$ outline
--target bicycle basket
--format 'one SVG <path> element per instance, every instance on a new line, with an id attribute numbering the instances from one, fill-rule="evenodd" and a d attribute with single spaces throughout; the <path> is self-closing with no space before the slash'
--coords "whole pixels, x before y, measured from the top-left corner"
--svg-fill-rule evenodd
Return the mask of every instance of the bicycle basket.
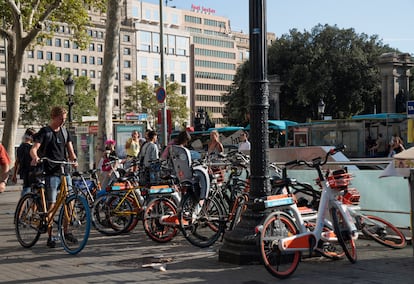
<path id="1" fill-rule="evenodd" d="M 359 205 L 360 198 L 360 194 L 358 190 L 355 188 L 347 188 L 344 192 L 344 194 L 339 196 L 338 195 L 338 200 L 340 200 L 343 204 L 352 205 Z"/>
<path id="2" fill-rule="evenodd" d="M 332 175 L 328 176 L 328 181 L 331 188 L 339 190 L 342 190 L 348 186 L 352 177 L 351 178 L 351 174 L 350 174 L 345 171 L 341 169 L 333 172 Z"/>

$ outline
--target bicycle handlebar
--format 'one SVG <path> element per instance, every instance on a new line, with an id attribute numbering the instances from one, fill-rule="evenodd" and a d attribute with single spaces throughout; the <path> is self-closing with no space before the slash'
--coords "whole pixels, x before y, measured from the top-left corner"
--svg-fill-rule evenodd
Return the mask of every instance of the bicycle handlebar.
<path id="1" fill-rule="evenodd" d="M 327 163 L 328 157 L 342 151 L 346 148 L 346 146 L 342 144 L 340 144 L 329 150 L 326 154 L 324 160 L 323 158 L 323 161 L 321 157 L 317 157 L 311 160 L 312 161 L 299 160 L 295 160 L 289 161 L 285 163 L 285 167 L 295 165 L 305 165 L 309 167 L 314 168 L 324 165 Z"/>
<path id="2" fill-rule="evenodd" d="M 61 161 L 53 160 L 49 158 L 45 157 L 43 157 L 39 159 L 39 162 L 42 162 L 47 161 L 54 164 L 67 165 L 76 165 L 77 163 L 77 161 L 72 162 L 66 161 Z"/>

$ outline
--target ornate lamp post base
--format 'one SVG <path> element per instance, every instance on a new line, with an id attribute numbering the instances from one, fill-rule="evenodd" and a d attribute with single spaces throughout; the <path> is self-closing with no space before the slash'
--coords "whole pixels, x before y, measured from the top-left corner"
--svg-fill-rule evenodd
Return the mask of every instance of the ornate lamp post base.
<path id="1" fill-rule="evenodd" d="M 257 237 L 255 234 L 255 228 L 264 217 L 264 212 L 259 212 L 248 209 L 244 213 L 240 222 L 233 231 L 226 233 L 224 237 L 224 242 L 219 251 L 219 261 L 240 265 L 258 264 L 260 259 L 260 252 L 257 243 Z"/>

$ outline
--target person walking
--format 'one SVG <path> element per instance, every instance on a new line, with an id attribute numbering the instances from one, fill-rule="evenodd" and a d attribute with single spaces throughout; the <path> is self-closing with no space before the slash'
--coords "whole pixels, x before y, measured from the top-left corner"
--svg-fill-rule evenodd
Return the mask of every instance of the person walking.
<path id="1" fill-rule="evenodd" d="M 126 142 L 125 146 L 127 158 L 134 158 L 138 156 L 140 149 L 140 142 L 139 144 L 140 135 L 138 131 L 134 130 L 131 134 L 131 136 Z"/>
<path id="2" fill-rule="evenodd" d="M 249 141 L 248 140 L 248 133 L 244 131 L 242 131 L 240 135 L 240 141 L 238 146 L 238 150 L 239 152 L 244 151 L 250 151 L 251 147 L 251 145 Z"/>
<path id="3" fill-rule="evenodd" d="M 147 142 L 145 143 L 141 149 L 138 157 L 141 162 L 140 166 L 145 168 L 150 166 L 151 162 L 159 159 L 159 150 L 157 144 L 157 134 L 156 132 L 152 130 L 148 132 Z"/>
<path id="4" fill-rule="evenodd" d="M 219 134 L 217 130 L 212 130 L 210 133 L 210 141 L 208 145 L 208 154 L 214 153 L 216 154 L 224 152 L 224 148 L 219 138 Z"/>
<path id="5" fill-rule="evenodd" d="M 112 177 L 112 175 L 114 171 L 113 169 L 117 167 L 118 158 L 117 155 L 115 148 L 116 142 L 115 140 L 109 140 L 105 141 L 105 151 L 102 157 L 99 162 L 98 167 L 99 170 L 100 168 L 100 180 L 101 188 L 104 189 L 108 186 Z M 111 163 L 115 161 L 115 166 Z"/>
<path id="6" fill-rule="evenodd" d="M 398 135 L 394 135 L 390 144 L 390 151 L 388 157 L 393 157 L 394 155 L 399 153 L 405 150 L 404 144 L 402 140 Z"/>
<path id="7" fill-rule="evenodd" d="M 75 154 L 70 134 L 64 126 L 65 121 L 67 117 L 67 111 L 64 107 L 56 106 L 51 109 L 50 115 L 51 119 L 49 125 L 42 128 L 33 137 L 33 145 L 30 151 L 30 155 L 32 159 L 31 165 L 34 166 L 38 165 L 40 158 L 46 157 L 52 160 L 61 161 L 68 161 L 76 162 L 76 154 Z M 48 210 L 52 209 L 55 206 L 58 189 L 60 184 L 60 165 L 56 165 L 46 162 L 44 165 Z M 56 241 L 52 237 L 52 228 L 48 228 L 48 235 L 47 246 L 53 249 L 56 245 Z M 72 185 L 72 181 L 68 173 L 68 169 L 66 167 L 66 178 L 70 188 Z M 76 242 L 76 239 L 70 234 L 65 236 L 68 241 Z"/>
<path id="8" fill-rule="evenodd" d="M 12 178 L 12 183 L 17 183 L 17 174 L 19 174 L 21 179 L 23 180 L 23 184 L 21 194 L 21 196 L 31 191 L 31 181 L 29 176 L 31 169 L 31 161 L 30 152 L 33 142 L 33 135 L 37 132 L 32 128 L 27 128 L 23 136 L 23 141 L 19 146 L 17 150 L 16 160 L 14 166 L 14 170 Z"/>
<path id="9" fill-rule="evenodd" d="M 2 193 L 5 191 L 8 179 L 11 161 L 8 154 L 6 150 L 2 144 L 0 144 L 0 193 Z"/>

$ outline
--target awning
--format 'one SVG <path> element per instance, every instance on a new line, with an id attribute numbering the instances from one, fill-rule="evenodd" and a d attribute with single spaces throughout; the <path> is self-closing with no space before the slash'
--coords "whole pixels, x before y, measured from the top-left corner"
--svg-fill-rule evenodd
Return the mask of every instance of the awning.
<path id="1" fill-rule="evenodd" d="M 297 122 L 286 120 L 268 120 L 268 123 L 269 129 L 280 130 L 282 131 L 287 129 L 289 126 L 293 126 L 298 124 Z M 250 129 L 250 125 L 246 126 L 245 130 L 249 130 Z"/>

